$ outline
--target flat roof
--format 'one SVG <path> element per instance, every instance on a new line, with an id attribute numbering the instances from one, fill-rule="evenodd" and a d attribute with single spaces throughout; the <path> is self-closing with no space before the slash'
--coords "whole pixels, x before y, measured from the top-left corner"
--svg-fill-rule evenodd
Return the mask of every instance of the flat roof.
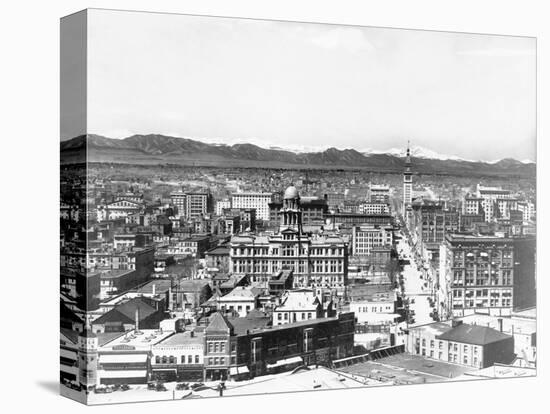
<path id="1" fill-rule="evenodd" d="M 376 379 L 387 383 L 402 384 L 408 384 L 433 383 L 453 380 L 467 372 L 471 372 L 476 370 L 476 368 L 460 365 L 432 359 L 418 355 L 413 355 L 406 353 L 402 353 L 371 361 L 363 362 L 345 367 L 339 368 L 340 371 Z"/>
<path id="2" fill-rule="evenodd" d="M 191 337 L 191 331 L 185 331 L 183 332 L 179 332 L 169 336 L 159 342 L 155 343 L 155 347 L 172 346 L 184 345 L 189 344 L 202 344 L 204 339 L 204 332 L 200 332 L 194 331 Z"/>
<path id="3" fill-rule="evenodd" d="M 117 333 L 118 336 L 100 346 L 102 351 L 114 350 L 111 348 L 118 346 L 125 346 L 138 348 L 135 350 L 144 349 L 149 349 L 151 345 L 154 345 L 174 334 L 174 332 L 151 329 L 140 329 L 137 333 L 133 330 L 121 333 Z"/>

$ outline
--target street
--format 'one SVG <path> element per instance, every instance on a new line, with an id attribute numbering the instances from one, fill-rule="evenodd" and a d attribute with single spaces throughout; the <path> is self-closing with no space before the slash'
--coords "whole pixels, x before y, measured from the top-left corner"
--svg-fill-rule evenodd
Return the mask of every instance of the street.
<path id="1" fill-rule="evenodd" d="M 405 265 L 402 272 L 404 281 L 404 299 L 409 299 L 409 312 L 413 313 L 414 324 L 422 324 L 434 321 L 430 315 L 433 309 L 430 305 L 429 299 L 432 294 L 425 285 L 426 281 L 422 279 L 422 271 L 418 270 L 418 265 L 415 258 L 408 240 L 403 234 L 397 245 L 400 260 L 408 260 L 410 263 Z"/>

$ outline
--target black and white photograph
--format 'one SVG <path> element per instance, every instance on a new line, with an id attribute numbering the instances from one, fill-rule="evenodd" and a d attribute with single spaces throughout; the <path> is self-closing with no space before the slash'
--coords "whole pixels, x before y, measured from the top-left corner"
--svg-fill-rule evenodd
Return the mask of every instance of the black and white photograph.
<path id="1" fill-rule="evenodd" d="M 537 211 L 536 38 L 532 37 L 96 9 L 89 9 L 61 18 L 60 271 L 60 394 L 88 404 L 156 401 L 451 382 L 537 376 L 536 241 Z"/>

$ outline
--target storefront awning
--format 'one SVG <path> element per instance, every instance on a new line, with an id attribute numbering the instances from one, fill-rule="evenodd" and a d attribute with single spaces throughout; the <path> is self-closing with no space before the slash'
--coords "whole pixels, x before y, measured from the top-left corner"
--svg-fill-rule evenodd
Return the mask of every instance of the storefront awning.
<path id="1" fill-rule="evenodd" d="M 100 364 L 111 363 L 115 363 L 119 364 L 124 363 L 146 363 L 148 356 L 144 352 L 140 354 L 105 354 L 101 355 L 99 360 Z"/>
<path id="2" fill-rule="evenodd" d="M 279 360 L 272 364 L 267 364 L 267 368 L 274 368 L 282 366 L 294 364 L 299 363 L 303 363 L 303 361 L 301 357 L 293 357 L 291 358 L 290 358 Z"/>
<path id="3" fill-rule="evenodd" d="M 148 375 L 146 370 L 120 370 L 104 371 L 104 370 L 99 372 L 99 377 L 102 378 L 144 378 Z"/>
<path id="4" fill-rule="evenodd" d="M 235 376 L 241 374 L 245 374 L 249 373 L 249 370 L 247 366 L 240 366 L 238 367 L 231 367 L 229 368 L 229 372 L 230 376 Z"/>

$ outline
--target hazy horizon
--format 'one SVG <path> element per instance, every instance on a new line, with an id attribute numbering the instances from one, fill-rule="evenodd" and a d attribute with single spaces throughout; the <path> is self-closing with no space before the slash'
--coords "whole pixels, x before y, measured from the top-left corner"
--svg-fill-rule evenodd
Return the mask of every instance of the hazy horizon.
<path id="1" fill-rule="evenodd" d="M 304 23 L 99 10 L 88 10 L 88 132 L 113 138 L 122 138 L 137 134 L 158 134 L 193 139 L 210 143 L 251 143 L 264 148 L 276 147 L 296 151 L 320 151 L 327 148 L 385 151 L 394 148 L 405 149 L 408 139 L 413 147 L 422 147 L 440 154 L 471 160 L 492 161 L 505 158 L 536 161 L 536 42 L 534 38 Z M 70 128 L 62 128 L 62 140 L 71 138 Z"/>

